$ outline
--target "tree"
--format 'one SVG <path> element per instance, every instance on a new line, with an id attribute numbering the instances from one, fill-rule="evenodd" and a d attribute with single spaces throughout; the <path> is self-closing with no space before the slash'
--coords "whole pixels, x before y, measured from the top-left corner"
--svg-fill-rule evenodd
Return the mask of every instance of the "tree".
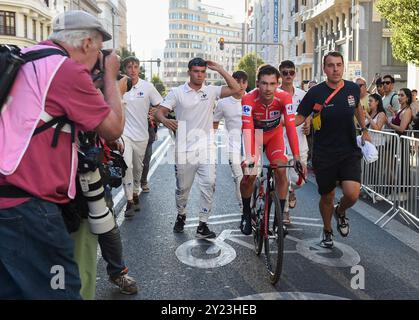
<path id="1" fill-rule="evenodd" d="M 240 59 L 236 69 L 245 71 L 248 75 L 248 79 L 249 87 L 250 90 L 254 89 L 256 84 L 256 74 L 257 68 L 265 63 L 259 56 L 254 53 L 249 53 L 244 56 Z"/>
<path id="2" fill-rule="evenodd" d="M 389 21 L 391 32 L 392 30 L 392 36 L 391 40 L 394 57 L 404 62 L 410 62 L 419 65 L 419 10 L 417 1 L 407 0 L 378 0 L 377 8 L 384 18 Z"/>
<path id="3" fill-rule="evenodd" d="M 166 96 L 166 88 L 163 82 L 158 75 L 153 75 L 152 79 L 151 83 L 152 82 L 155 87 L 162 97 Z"/>

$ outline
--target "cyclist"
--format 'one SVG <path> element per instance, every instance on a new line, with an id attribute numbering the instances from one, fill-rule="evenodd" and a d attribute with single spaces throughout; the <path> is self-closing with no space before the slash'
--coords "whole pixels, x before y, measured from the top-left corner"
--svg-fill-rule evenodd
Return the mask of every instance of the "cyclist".
<path id="1" fill-rule="evenodd" d="M 286 165 L 288 161 L 285 151 L 285 147 L 281 122 L 281 116 L 284 115 L 284 121 L 292 152 L 295 162 L 300 162 L 298 139 L 295 124 L 295 116 L 293 112 L 291 95 L 285 92 L 277 92 L 280 74 L 276 68 L 270 65 L 264 65 L 259 68 L 257 76 L 257 88 L 244 96 L 242 99 L 243 113 L 242 117 L 243 127 L 242 125 L 245 153 L 245 159 L 242 165 L 244 169 L 244 176 L 241 183 L 241 190 L 243 206 L 243 213 L 240 226 L 241 232 L 249 236 L 252 232 L 251 223 L 251 215 L 250 202 L 257 171 L 250 169 L 259 160 L 259 147 L 263 144 L 267 158 L 271 164 L 280 165 Z M 281 210 L 284 210 L 288 188 L 288 183 L 285 168 L 279 168 L 275 170 L 275 186 L 280 200 Z"/>

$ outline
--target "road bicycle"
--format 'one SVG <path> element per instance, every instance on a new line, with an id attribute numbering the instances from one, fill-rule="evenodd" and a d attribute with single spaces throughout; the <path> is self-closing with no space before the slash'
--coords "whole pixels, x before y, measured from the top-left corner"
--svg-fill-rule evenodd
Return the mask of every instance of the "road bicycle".
<path id="1" fill-rule="evenodd" d="M 267 165 L 262 165 L 259 173 L 257 177 L 251 201 L 252 232 L 253 236 L 255 252 L 259 256 L 264 248 L 266 263 L 270 282 L 274 285 L 279 281 L 282 271 L 284 248 L 284 239 L 287 233 L 286 228 L 283 223 L 283 213 L 281 209 L 279 198 L 275 186 L 275 180 L 274 173 L 277 168 L 294 168 L 299 175 L 304 178 L 303 170 L 300 162 L 290 163 L 287 165 L 277 165 L 273 164 Z"/>

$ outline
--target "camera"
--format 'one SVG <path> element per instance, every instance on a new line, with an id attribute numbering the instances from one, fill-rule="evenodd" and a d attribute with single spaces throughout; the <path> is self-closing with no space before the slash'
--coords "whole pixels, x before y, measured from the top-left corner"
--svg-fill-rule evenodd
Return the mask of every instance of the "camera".
<path id="1" fill-rule="evenodd" d="M 99 58 L 96 63 L 92 70 L 92 78 L 93 82 L 95 82 L 103 79 L 105 72 L 105 61 L 106 57 L 110 55 L 112 51 L 103 49 L 101 50 L 103 57 L 102 62 L 100 58 Z M 121 72 L 117 76 L 116 80 L 121 80 L 124 76 Z M 99 88 L 102 89 L 104 88 Z"/>
<path id="2" fill-rule="evenodd" d="M 89 211 L 88 216 L 89 225 L 90 229 L 93 234 L 103 234 L 112 230 L 115 226 L 115 221 L 112 213 L 108 207 L 105 200 L 105 191 L 100 169 L 104 156 L 102 148 L 96 147 L 97 135 L 93 132 L 89 133 L 79 133 L 79 160 L 78 173 L 81 189 L 88 206 Z"/>

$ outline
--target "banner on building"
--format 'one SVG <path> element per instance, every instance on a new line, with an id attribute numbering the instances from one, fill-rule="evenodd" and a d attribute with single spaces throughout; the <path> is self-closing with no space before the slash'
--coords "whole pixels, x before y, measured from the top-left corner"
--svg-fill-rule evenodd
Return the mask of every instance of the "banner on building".
<path id="1" fill-rule="evenodd" d="M 362 77 L 362 62 L 360 61 L 349 61 L 347 65 L 347 67 L 345 79 L 352 81 L 356 78 L 358 77 Z"/>
<path id="2" fill-rule="evenodd" d="M 279 43 L 279 0 L 274 0 L 274 17 L 273 22 L 274 20 L 273 35 L 273 42 L 275 43 Z"/>

